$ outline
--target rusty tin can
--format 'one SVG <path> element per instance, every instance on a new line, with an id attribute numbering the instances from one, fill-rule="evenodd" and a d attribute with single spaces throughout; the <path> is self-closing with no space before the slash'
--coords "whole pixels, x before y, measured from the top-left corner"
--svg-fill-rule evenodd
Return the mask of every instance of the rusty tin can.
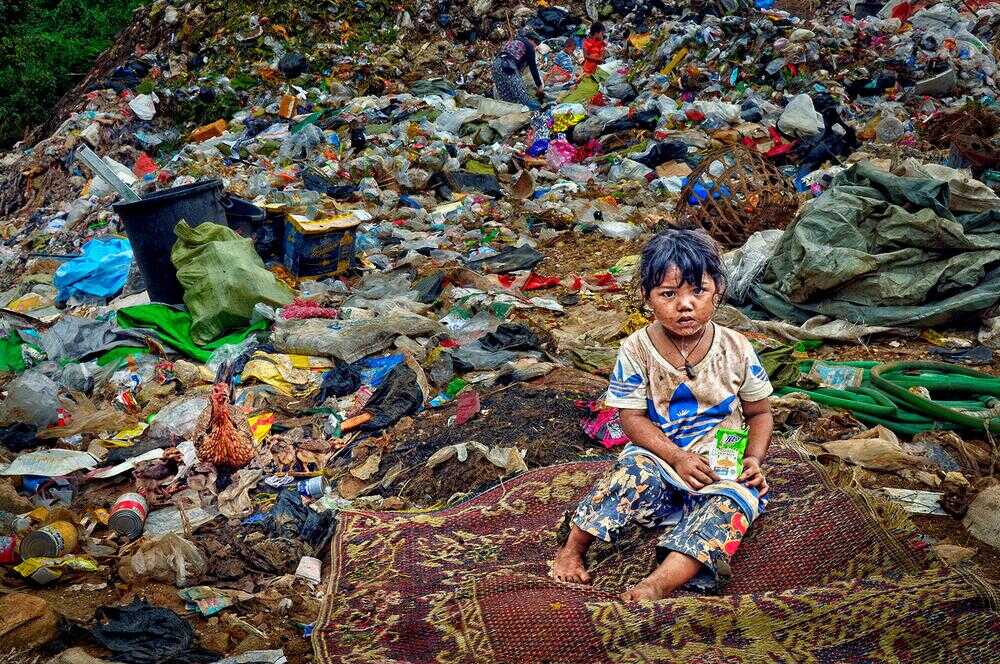
<path id="1" fill-rule="evenodd" d="M 130 539 L 136 539 L 142 534 L 148 511 L 148 505 L 144 497 L 137 493 L 126 493 L 118 498 L 111 510 L 108 522 L 109 527 L 119 534 Z"/>
<path id="2" fill-rule="evenodd" d="M 20 558 L 27 559 L 37 557 L 58 557 L 75 552 L 79 543 L 76 527 L 72 523 L 65 521 L 56 521 L 22 537 L 19 547 Z"/>

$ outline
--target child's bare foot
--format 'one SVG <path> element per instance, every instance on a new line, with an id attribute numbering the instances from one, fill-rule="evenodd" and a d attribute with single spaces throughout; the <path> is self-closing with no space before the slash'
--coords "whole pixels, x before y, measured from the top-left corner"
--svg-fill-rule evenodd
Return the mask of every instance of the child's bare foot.
<path id="1" fill-rule="evenodd" d="M 666 584 L 661 584 L 647 577 L 621 595 L 622 601 L 640 601 L 647 600 L 654 601 L 662 599 L 671 593 L 671 588 Z"/>
<path id="2" fill-rule="evenodd" d="M 556 580 L 573 583 L 588 584 L 592 580 L 589 574 L 586 570 L 583 558 L 579 553 L 564 546 L 557 554 L 551 566 L 550 576 Z"/>

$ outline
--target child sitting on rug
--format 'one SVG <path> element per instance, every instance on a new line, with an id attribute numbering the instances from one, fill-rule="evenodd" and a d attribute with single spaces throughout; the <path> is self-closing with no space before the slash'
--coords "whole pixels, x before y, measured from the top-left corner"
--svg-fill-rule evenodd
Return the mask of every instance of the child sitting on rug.
<path id="1" fill-rule="evenodd" d="M 559 581 L 590 583 L 584 561 L 586 551 L 595 538 L 614 543 L 630 523 L 651 528 L 670 526 L 659 539 L 658 550 L 667 555 L 651 574 L 621 596 L 625 600 L 662 599 L 680 586 L 718 591 L 730 574 L 729 561 L 752 522 L 763 509 L 768 486 L 761 468 L 774 427 L 768 399 L 772 392 L 769 379 L 749 341 L 742 335 L 710 321 L 724 294 L 725 283 L 717 244 L 701 230 L 669 230 L 655 236 L 643 250 L 640 267 L 642 294 L 656 321 L 628 337 L 620 348 L 606 399 L 607 406 L 620 408 L 622 428 L 631 440 L 614 465 L 577 507 L 569 537 L 552 564 L 551 576 Z M 735 482 L 720 480 L 704 454 L 714 446 L 718 429 L 749 429 L 742 473 Z"/>

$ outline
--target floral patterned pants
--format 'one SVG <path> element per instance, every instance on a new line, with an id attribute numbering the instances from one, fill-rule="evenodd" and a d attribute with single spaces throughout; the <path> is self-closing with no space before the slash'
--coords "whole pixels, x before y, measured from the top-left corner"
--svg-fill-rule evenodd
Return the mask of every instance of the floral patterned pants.
<path id="1" fill-rule="evenodd" d="M 494 84 L 494 97 L 499 100 L 522 104 L 535 111 L 540 110 L 540 104 L 529 94 L 522 74 L 509 58 L 501 57 L 495 57 L 492 66 L 492 72 Z"/>
<path id="2" fill-rule="evenodd" d="M 730 497 L 718 495 L 695 495 L 679 490 L 667 481 L 653 457 L 642 454 L 622 457 L 579 504 L 573 522 L 579 528 L 604 541 L 615 542 L 626 527 L 633 524 L 648 528 L 668 527 L 657 542 L 659 548 L 685 554 L 703 564 L 701 572 L 687 585 L 699 590 L 719 591 L 730 576 L 729 560 L 736 551 L 749 526 L 749 520 Z"/>

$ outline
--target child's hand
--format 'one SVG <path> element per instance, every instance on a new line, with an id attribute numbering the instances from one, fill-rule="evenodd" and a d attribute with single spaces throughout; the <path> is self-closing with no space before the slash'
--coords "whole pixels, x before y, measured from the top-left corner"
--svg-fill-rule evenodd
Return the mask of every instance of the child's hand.
<path id="1" fill-rule="evenodd" d="M 719 476 L 713 471 L 706 458 L 698 454 L 681 451 L 672 462 L 673 468 L 687 484 L 696 490 L 700 489 L 719 480 Z"/>
<path id="2" fill-rule="evenodd" d="M 743 461 L 744 465 L 744 469 L 738 480 L 749 487 L 756 487 L 759 492 L 759 496 L 763 497 L 768 492 L 769 488 L 764 475 L 760 467 L 759 461 L 754 457 L 745 457 Z"/>

